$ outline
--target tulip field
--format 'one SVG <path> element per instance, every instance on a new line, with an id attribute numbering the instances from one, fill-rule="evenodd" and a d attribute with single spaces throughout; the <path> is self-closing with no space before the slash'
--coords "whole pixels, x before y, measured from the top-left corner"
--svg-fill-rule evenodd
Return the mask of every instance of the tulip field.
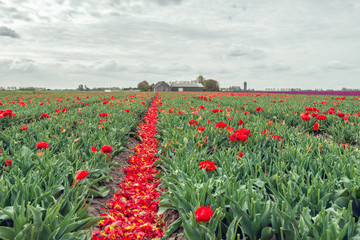
<path id="1" fill-rule="evenodd" d="M 142 93 L 126 92 L 58 92 L 42 93 L 0 92 L 0 239 L 168 239 L 212 240 L 219 239 L 281 240 L 290 239 L 360 239 L 360 97 L 354 96 L 261 93 L 181 92 Z M 138 139 L 139 143 L 134 149 L 134 154 L 127 159 L 129 165 L 122 169 L 126 176 L 118 184 L 119 190 L 107 203 L 108 209 L 98 216 L 92 216 L 87 211 L 94 198 L 104 198 L 110 191 L 104 183 L 111 181 L 110 169 L 119 165 L 112 159 L 120 152 L 125 151 L 130 137 Z M 169 222 L 169 213 L 179 217 Z"/>
<path id="2" fill-rule="evenodd" d="M 96 93 L 65 93 L 40 95 L 13 93 L 8 94 L 1 92 L 0 105 L 0 121 L 1 125 L 0 146 L 0 239 L 90 239 L 93 233 L 88 229 L 104 218 L 87 214 L 86 199 L 105 196 L 109 191 L 108 187 L 103 186 L 102 182 L 110 181 L 108 174 L 111 167 L 115 165 L 111 158 L 125 147 L 129 135 L 135 135 L 137 125 L 146 111 L 153 98 L 152 94 Z"/>

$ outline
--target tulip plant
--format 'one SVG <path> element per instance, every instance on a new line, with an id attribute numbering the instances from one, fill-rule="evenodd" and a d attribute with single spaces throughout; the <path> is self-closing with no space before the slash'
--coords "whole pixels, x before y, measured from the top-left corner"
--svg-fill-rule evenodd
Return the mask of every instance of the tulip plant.
<path id="1" fill-rule="evenodd" d="M 93 236 L 90 228 L 98 223 L 103 217 L 89 215 L 87 211 L 93 197 L 103 197 L 107 195 L 110 189 L 102 184 L 110 180 L 109 171 L 111 167 L 118 164 L 111 159 L 115 154 L 124 150 L 129 136 L 135 134 L 136 127 L 145 113 L 149 104 L 153 101 L 154 94 L 114 93 L 85 93 L 72 92 L 68 93 L 30 95 L 14 93 L 10 95 L 0 94 L 1 130 L 0 139 L 0 239 L 89 239 Z"/>
<path id="2" fill-rule="evenodd" d="M 313 95 L 286 93 L 177 93 L 173 92 L 157 94 L 151 93 L 57 92 L 42 94 L 10 92 L 1 92 L 0 100 L 0 239 L 166 239 L 181 226 L 185 239 L 214 240 L 254 239 L 271 240 L 299 239 L 360 239 L 360 152 L 360 98 L 356 96 Z M 91 216 L 87 212 L 93 197 L 105 197 L 110 190 L 103 183 L 110 180 L 109 169 L 116 165 L 111 158 L 124 149 L 130 135 L 138 138 L 141 142 L 134 148 L 135 154 L 128 158 L 129 166 L 124 169 L 125 177 L 119 185 L 119 190 L 107 203 L 109 210 L 100 216 Z M 167 219 L 161 219 L 163 213 L 170 209 L 178 211 L 178 218 L 163 232 Z M 91 227 L 97 224 L 99 228 L 92 232 Z"/>
<path id="3" fill-rule="evenodd" d="M 338 96 L 235 93 L 164 93 L 160 95 L 162 106 L 160 110 L 158 128 L 159 148 L 157 166 L 162 170 L 160 175 L 162 183 L 161 187 L 166 187 L 160 198 L 159 214 L 169 209 L 176 209 L 179 213 L 179 217 L 164 235 L 164 239 L 182 225 L 186 239 L 260 239 L 264 240 L 305 239 L 360 239 L 360 190 L 359 186 L 360 156 L 359 149 L 360 123 L 360 98 L 351 96 L 343 97 Z"/>

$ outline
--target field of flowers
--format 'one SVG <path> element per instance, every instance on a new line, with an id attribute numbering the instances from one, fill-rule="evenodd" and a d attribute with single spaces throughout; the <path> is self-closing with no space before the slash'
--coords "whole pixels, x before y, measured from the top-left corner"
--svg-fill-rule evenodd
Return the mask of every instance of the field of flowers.
<path id="1" fill-rule="evenodd" d="M 0 239 L 166 239 L 175 232 L 182 234 L 188 239 L 251 239 L 273 240 L 280 239 L 360 239 L 360 154 L 358 149 L 360 144 L 360 98 L 355 96 L 305 95 L 262 93 L 134 93 L 66 92 L 39 94 L 12 92 L 0 92 Z M 135 154 L 128 159 L 129 166 L 123 170 L 126 176 L 119 186 L 119 190 L 107 204 L 109 209 L 99 216 L 92 216 L 86 213 L 92 198 L 106 196 L 110 190 L 103 184 L 110 180 L 109 169 L 118 164 L 111 159 L 126 148 L 129 136 L 134 136 L 141 141 L 134 149 Z M 169 222 L 161 217 L 176 210 L 180 217 L 164 229 Z M 100 227 L 92 233 L 90 226 Z"/>
<path id="2" fill-rule="evenodd" d="M 183 93 L 165 93 L 159 96 L 161 100 L 158 127 L 160 141 L 158 166 L 163 170 L 158 176 L 167 190 L 162 193 L 159 210 L 159 214 L 169 209 L 176 209 L 180 216 L 165 234 L 165 238 L 182 225 L 186 239 L 328 239 L 360 239 L 360 227 L 359 223 L 360 209 L 360 154 L 358 150 L 360 130 L 360 98 L 352 96 L 345 97 L 313 95 L 297 95 L 214 93 L 201 94 Z"/>
<path id="3" fill-rule="evenodd" d="M 110 179 L 108 175 L 110 168 L 115 165 L 111 158 L 124 148 L 130 135 L 135 135 L 137 125 L 153 100 L 154 94 L 100 93 L 58 93 L 42 95 L 24 94 L 14 92 L 9 94 L 1 93 L 0 98 L 0 121 L 1 127 L 0 140 L 0 239 L 91 239 L 92 233 L 88 229 L 91 225 L 95 225 L 103 218 L 90 216 L 86 213 L 88 206 L 86 201 L 94 197 L 105 196 L 110 190 L 102 184 Z"/>

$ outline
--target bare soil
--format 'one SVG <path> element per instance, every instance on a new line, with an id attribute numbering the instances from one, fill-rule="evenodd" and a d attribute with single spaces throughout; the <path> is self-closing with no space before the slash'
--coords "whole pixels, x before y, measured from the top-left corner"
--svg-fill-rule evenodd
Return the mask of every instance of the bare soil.
<path id="1" fill-rule="evenodd" d="M 129 143 L 126 147 L 127 151 L 121 152 L 112 159 L 121 165 L 116 167 L 111 168 L 109 175 L 113 178 L 108 182 L 102 185 L 110 187 L 110 191 L 106 197 L 100 198 L 94 198 L 86 213 L 96 216 L 107 212 L 101 209 L 103 208 L 108 209 L 106 203 L 110 201 L 115 193 L 120 190 L 119 183 L 124 179 L 125 173 L 121 170 L 129 166 L 127 159 L 135 153 L 133 149 L 139 144 L 139 140 L 133 137 L 128 139 Z M 179 213 L 175 210 L 166 210 L 163 215 L 163 219 L 165 223 L 165 228 L 164 232 L 166 232 L 170 225 L 179 218 Z M 183 229 L 181 225 L 167 240 L 185 240 L 185 236 L 179 234 L 183 233 Z M 91 230 L 96 231 L 100 229 L 96 226 Z"/>
<path id="2" fill-rule="evenodd" d="M 98 216 L 103 213 L 105 213 L 102 208 L 108 209 L 106 203 L 110 201 L 114 195 L 120 188 L 118 184 L 124 179 L 125 175 L 122 169 L 129 166 L 128 160 L 129 156 L 133 155 L 135 153 L 132 149 L 136 147 L 140 142 L 136 139 L 132 137 L 128 139 L 129 143 L 126 147 L 127 151 L 121 152 L 112 159 L 121 165 L 114 167 L 110 169 L 109 175 L 113 179 L 108 182 L 104 183 L 104 186 L 110 186 L 110 191 L 106 197 L 100 198 L 94 198 L 89 207 L 87 213 L 94 216 Z M 94 229 L 97 230 L 99 229 Z"/>
<path id="3" fill-rule="evenodd" d="M 166 210 L 163 214 L 163 219 L 165 223 L 165 228 L 164 233 L 168 230 L 169 226 L 179 218 L 179 214 L 178 211 L 174 210 Z M 186 239 L 183 233 L 184 231 L 182 226 L 180 226 L 175 232 L 171 234 L 169 238 L 166 239 L 170 240 L 184 240 Z M 181 234 L 183 235 L 180 235 Z"/>

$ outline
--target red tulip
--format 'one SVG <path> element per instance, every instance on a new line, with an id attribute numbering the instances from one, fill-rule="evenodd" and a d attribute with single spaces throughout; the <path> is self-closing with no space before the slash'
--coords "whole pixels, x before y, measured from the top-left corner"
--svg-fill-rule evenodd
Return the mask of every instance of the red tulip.
<path id="1" fill-rule="evenodd" d="M 101 148 L 101 152 L 104 153 L 110 153 L 114 150 L 113 149 L 111 146 L 105 145 L 102 147 Z"/>
<path id="2" fill-rule="evenodd" d="M 78 171 L 75 175 L 75 177 L 74 177 L 76 181 L 79 181 L 83 179 L 89 175 L 89 173 L 86 169 L 85 171 Z"/>
<path id="3" fill-rule="evenodd" d="M 49 144 L 45 142 L 40 142 L 36 144 L 37 149 L 42 150 L 40 149 L 45 149 L 49 148 Z"/>
<path id="4" fill-rule="evenodd" d="M 328 118 L 324 115 L 319 114 L 319 115 L 316 116 L 317 119 L 321 120 L 325 120 Z"/>
<path id="5" fill-rule="evenodd" d="M 268 126 L 274 124 L 274 122 L 272 121 L 268 121 L 270 122 L 267 122 L 266 126 Z"/>
<path id="6" fill-rule="evenodd" d="M 344 150 L 349 147 L 349 144 L 345 145 L 347 144 L 341 144 L 341 146 Z"/>
<path id="7" fill-rule="evenodd" d="M 337 116 L 341 118 L 344 118 L 345 114 L 340 112 L 336 114 L 338 115 Z"/>
<path id="8" fill-rule="evenodd" d="M 231 135 L 230 136 L 230 142 L 235 142 L 237 141 L 246 142 L 248 137 L 249 137 L 253 134 L 250 134 L 250 130 L 245 129 L 247 128 L 243 128 L 239 130 L 237 130 Z"/>
<path id="9" fill-rule="evenodd" d="M 234 128 L 233 127 L 227 126 L 226 128 L 229 134 L 233 132 Z"/>
<path id="10" fill-rule="evenodd" d="M 198 129 L 199 134 L 200 133 L 206 130 L 205 129 L 203 126 L 199 126 Z"/>
<path id="11" fill-rule="evenodd" d="M 205 206 L 200 206 L 195 212 L 195 216 L 197 221 L 200 222 L 209 222 L 212 216 L 213 216 L 213 212 L 210 207 L 211 206 L 203 207 Z"/>
<path id="12" fill-rule="evenodd" d="M 209 162 L 211 161 L 206 160 L 202 162 L 200 162 L 200 169 L 205 169 L 207 171 L 212 171 L 216 169 L 217 165 L 215 165 L 213 161 Z"/>
<path id="13" fill-rule="evenodd" d="M 106 117 L 110 115 L 107 113 L 100 113 L 99 116 L 102 117 Z"/>
<path id="14" fill-rule="evenodd" d="M 223 110 L 221 109 L 213 109 L 212 112 L 214 113 L 223 112 Z"/>
<path id="15" fill-rule="evenodd" d="M 315 131 L 318 131 L 319 129 L 319 123 L 317 122 L 316 121 L 313 127 Z"/>
<path id="16" fill-rule="evenodd" d="M 308 121 L 312 118 L 311 117 L 307 115 L 303 115 L 301 118 L 303 119 L 301 120 Z"/>
<path id="17" fill-rule="evenodd" d="M 0 118 L 5 118 L 6 116 L 13 117 L 15 116 L 15 113 L 10 109 L 6 110 L 0 110 Z"/>
<path id="18" fill-rule="evenodd" d="M 22 131 L 29 129 L 28 128 L 28 126 L 24 126 L 19 129 Z"/>
<path id="19" fill-rule="evenodd" d="M 7 160 L 6 162 L 5 160 L 5 165 L 11 165 L 12 164 L 12 160 Z"/>
<path id="20" fill-rule="evenodd" d="M 220 128 L 224 128 L 228 125 L 227 124 L 221 121 L 220 121 L 214 125 L 216 126 L 214 127 Z"/>
<path id="21" fill-rule="evenodd" d="M 189 121 L 189 124 L 192 125 L 196 125 L 197 127 L 198 124 L 196 120 L 193 119 Z"/>
<path id="22" fill-rule="evenodd" d="M 278 135 L 273 135 L 272 138 L 273 136 L 274 140 L 275 140 L 279 141 L 283 139 Z"/>
<path id="23" fill-rule="evenodd" d="M 329 108 L 328 111 L 329 114 L 335 114 L 336 113 L 334 108 Z"/>

